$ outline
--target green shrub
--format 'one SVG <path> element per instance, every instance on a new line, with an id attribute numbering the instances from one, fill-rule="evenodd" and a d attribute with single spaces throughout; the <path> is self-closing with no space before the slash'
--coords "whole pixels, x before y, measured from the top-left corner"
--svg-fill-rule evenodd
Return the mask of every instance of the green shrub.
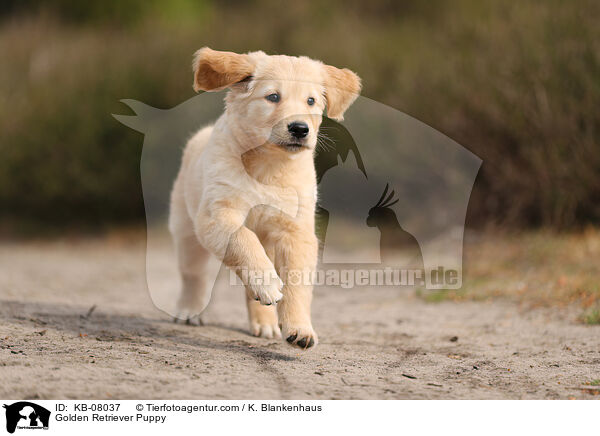
<path id="1" fill-rule="evenodd" d="M 357 71 L 363 79 L 364 95 L 415 116 L 477 153 L 484 161 L 470 204 L 469 223 L 477 226 L 491 221 L 518 226 L 570 227 L 600 222 L 600 110 L 600 4 L 592 0 L 557 1 L 524 0 L 519 2 L 462 0 L 349 2 L 187 1 L 168 2 L 131 0 L 118 2 L 56 0 L 47 2 L 9 1 L 0 6 L 0 157 L 0 219 L 4 222 L 30 223 L 34 228 L 111 224 L 144 219 L 138 168 L 142 138 L 109 116 L 128 111 L 117 101 L 131 97 L 159 107 L 171 107 L 192 96 L 190 66 L 192 52 L 204 45 L 235 51 L 264 50 L 271 53 L 307 55 Z"/>

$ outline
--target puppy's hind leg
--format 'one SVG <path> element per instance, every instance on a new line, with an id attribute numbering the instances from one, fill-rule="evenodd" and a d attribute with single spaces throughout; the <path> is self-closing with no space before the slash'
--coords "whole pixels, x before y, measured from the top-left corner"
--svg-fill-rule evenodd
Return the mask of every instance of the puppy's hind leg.
<path id="1" fill-rule="evenodd" d="M 181 292 L 176 307 L 177 313 L 175 321 L 181 320 L 188 324 L 195 325 L 202 325 L 202 321 L 200 315 L 209 303 L 212 289 L 209 289 L 207 278 L 207 268 L 210 255 L 208 251 L 200 245 L 196 237 L 192 235 L 176 239 L 175 242 L 182 284 Z"/>
<path id="2" fill-rule="evenodd" d="M 281 334 L 278 322 L 277 310 L 275 305 L 263 305 L 252 296 L 253 292 L 246 288 L 246 300 L 248 312 L 250 333 L 255 336 L 269 339 L 274 338 L 281 338 Z M 274 257 L 274 250 L 273 246 L 267 245 L 264 247 L 267 255 L 272 261 Z"/>
<path id="3" fill-rule="evenodd" d="M 278 324 L 278 319 L 277 310 L 275 305 L 261 305 L 259 301 L 256 301 L 246 292 L 246 301 L 248 310 L 250 333 L 255 336 L 271 339 L 272 338 L 281 338 L 281 333 Z"/>

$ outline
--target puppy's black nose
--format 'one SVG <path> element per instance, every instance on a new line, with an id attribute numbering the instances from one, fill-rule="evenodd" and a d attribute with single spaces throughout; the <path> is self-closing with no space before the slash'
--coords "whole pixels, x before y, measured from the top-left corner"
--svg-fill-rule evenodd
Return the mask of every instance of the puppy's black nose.
<path id="1" fill-rule="evenodd" d="M 298 139 L 301 139 L 307 136 L 309 132 L 309 128 L 307 124 L 303 122 L 291 122 L 293 123 L 288 124 L 288 130 L 292 136 Z"/>

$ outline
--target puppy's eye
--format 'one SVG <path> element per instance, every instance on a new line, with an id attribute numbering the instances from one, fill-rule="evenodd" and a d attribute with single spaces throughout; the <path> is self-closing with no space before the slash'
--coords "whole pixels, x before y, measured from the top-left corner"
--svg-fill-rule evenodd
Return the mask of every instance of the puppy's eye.
<path id="1" fill-rule="evenodd" d="M 310 106 L 314 105 L 315 103 L 315 99 L 313 97 L 309 97 L 307 100 L 307 104 Z"/>
<path id="2" fill-rule="evenodd" d="M 278 103 L 279 102 L 281 97 L 280 96 L 278 93 L 274 93 L 267 95 L 265 98 L 269 101 L 274 103 Z"/>

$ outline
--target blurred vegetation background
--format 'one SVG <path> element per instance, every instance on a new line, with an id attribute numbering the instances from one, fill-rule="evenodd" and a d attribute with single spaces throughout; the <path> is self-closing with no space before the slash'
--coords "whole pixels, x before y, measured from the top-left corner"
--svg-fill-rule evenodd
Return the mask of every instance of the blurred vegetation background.
<path id="1" fill-rule="evenodd" d="M 170 108 L 193 96 L 191 85 L 191 56 L 201 46 L 240 52 L 260 50 L 273 54 L 305 55 L 354 70 L 363 78 L 363 95 L 408 113 L 452 138 L 484 159 L 470 203 L 467 225 L 474 227 L 501 225 L 513 228 L 542 227 L 556 229 L 580 228 L 600 221 L 600 2 L 594 0 L 522 0 L 517 2 L 464 0 L 283 2 L 259 0 L 250 1 L 66 0 L 2 0 L 0 8 L 0 229 L 4 233 L 41 233 L 143 223 L 144 212 L 139 173 L 142 136 L 118 123 L 110 113 L 128 113 L 119 100 L 130 97 L 160 108 Z"/>

